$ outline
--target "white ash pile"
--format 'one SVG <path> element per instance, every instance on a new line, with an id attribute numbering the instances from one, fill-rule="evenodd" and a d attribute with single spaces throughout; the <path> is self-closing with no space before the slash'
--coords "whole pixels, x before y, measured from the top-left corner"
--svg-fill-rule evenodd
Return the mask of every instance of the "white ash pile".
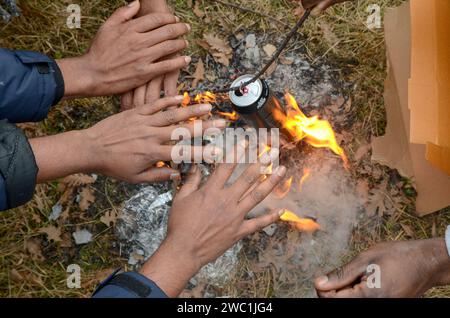
<path id="1" fill-rule="evenodd" d="M 117 233 L 120 243 L 121 253 L 129 259 L 128 263 L 135 269 L 141 266 L 157 249 L 164 239 L 167 231 L 168 218 L 173 196 L 173 192 L 170 183 L 157 184 L 140 188 L 137 194 L 126 202 L 123 209 L 117 225 Z M 198 274 L 190 282 L 194 284 L 201 282 L 206 283 L 211 285 L 220 286 L 227 283 L 232 276 L 238 261 L 238 254 L 241 248 L 241 244 L 239 243 L 229 250 L 222 256 L 213 263 L 204 266 Z"/>

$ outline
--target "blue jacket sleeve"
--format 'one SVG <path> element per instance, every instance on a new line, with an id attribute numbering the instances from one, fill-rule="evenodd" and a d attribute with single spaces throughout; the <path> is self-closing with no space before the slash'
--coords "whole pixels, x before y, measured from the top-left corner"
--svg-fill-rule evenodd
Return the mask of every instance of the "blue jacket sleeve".
<path id="1" fill-rule="evenodd" d="M 39 121 L 46 117 L 51 106 L 57 104 L 64 95 L 64 81 L 60 70 L 56 62 L 52 59 L 39 53 L 27 51 L 13 51 L 0 48 L 0 119 L 6 119 L 12 123 Z"/>
<path id="2" fill-rule="evenodd" d="M 5 185 L 5 181 L 3 177 L 1 175 L 0 178 L 0 211 L 4 211 L 4 210 L 8 209 L 7 198 L 6 190 Z"/>
<path id="3" fill-rule="evenodd" d="M 167 298 L 167 296 L 155 283 L 139 273 L 133 272 L 127 272 L 119 274 L 120 268 L 98 286 L 98 287 L 94 293 L 93 298 Z"/>

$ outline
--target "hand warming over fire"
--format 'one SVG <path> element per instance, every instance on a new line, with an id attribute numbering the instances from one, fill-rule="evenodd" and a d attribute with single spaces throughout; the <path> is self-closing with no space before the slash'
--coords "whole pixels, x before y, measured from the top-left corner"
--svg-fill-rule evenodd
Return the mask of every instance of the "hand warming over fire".
<path id="1" fill-rule="evenodd" d="M 175 198 L 170 214 L 167 237 L 157 252 L 149 259 L 140 272 L 153 281 L 170 297 L 176 297 L 183 289 L 191 277 L 205 265 L 213 261 L 241 239 L 279 220 L 281 211 L 275 211 L 263 216 L 248 220 L 245 219 L 246 215 L 259 203 L 272 192 L 273 188 L 281 181 L 286 172 L 286 168 L 281 166 L 276 169 L 273 174 L 263 180 L 261 175 L 262 163 L 250 164 L 245 172 L 231 185 L 226 185 L 236 166 L 232 164 L 220 164 L 204 186 L 200 186 L 201 178 L 201 171 L 194 165 L 186 183 Z M 248 192 L 253 186 L 257 187 Z"/>
<path id="2" fill-rule="evenodd" d="M 177 87 L 180 71 L 180 69 L 176 69 L 171 72 L 159 76 L 154 78 L 150 81 L 122 95 L 121 104 L 122 110 L 125 110 L 148 103 L 152 102 L 160 97 L 161 91 L 164 89 L 165 96 L 175 96 L 177 93 Z M 171 12 L 165 0 L 141 0 L 141 8 L 138 14 L 140 16 L 151 14 L 163 13 L 166 14 Z M 169 60 L 175 58 L 177 55 L 172 55 L 162 59 Z"/>
<path id="3" fill-rule="evenodd" d="M 171 161 L 172 150 L 173 146 L 168 144 L 171 140 L 173 131 L 180 127 L 186 128 L 192 136 L 196 136 L 209 128 L 225 128 L 226 120 L 203 121 L 202 129 L 194 129 L 194 124 L 174 125 L 192 118 L 208 114 L 212 106 L 208 104 L 165 110 L 169 107 L 173 107 L 180 104 L 183 96 L 162 99 L 147 105 L 114 115 L 85 130 L 69 132 L 53 136 L 31 139 L 31 145 L 39 168 L 38 181 L 42 182 L 66 176 L 70 174 L 84 172 L 94 172 L 133 183 L 153 182 L 180 178 L 179 172 L 167 167 L 156 167 L 155 164 L 160 161 Z"/>
<path id="4" fill-rule="evenodd" d="M 316 279 L 315 286 L 320 297 L 331 298 L 363 298 L 382 297 L 389 298 L 420 297 L 429 289 L 435 286 L 450 284 L 450 260 L 444 239 L 429 239 L 414 241 L 381 243 L 360 254 L 351 262 L 327 275 Z M 379 271 L 379 275 L 372 270 Z"/>
<path id="5" fill-rule="evenodd" d="M 146 83 L 159 76 L 182 68 L 188 65 L 191 61 L 190 57 L 175 57 L 161 62 L 160 59 L 187 48 L 187 42 L 179 37 L 189 32 L 190 28 L 186 23 L 178 23 L 178 18 L 171 14 L 167 13 L 150 14 L 133 20 L 140 8 L 140 1 L 135 1 L 126 6 L 119 9 L 108 19 L 98 32 L 91 46 L 85 55 L 75 58 L 61 59 L 57 61 L 65 81 L 65 96 L 69 98 L 80 97 L 102 96 L 122 93 Z"/>
<path id="6" fill-rule="evenodd" d="M 314 14 L 318 14 L 333 5 L 352 0 L 301 0 L 302 6 L 306 9 L 313 8 L 312 13 Z"/>

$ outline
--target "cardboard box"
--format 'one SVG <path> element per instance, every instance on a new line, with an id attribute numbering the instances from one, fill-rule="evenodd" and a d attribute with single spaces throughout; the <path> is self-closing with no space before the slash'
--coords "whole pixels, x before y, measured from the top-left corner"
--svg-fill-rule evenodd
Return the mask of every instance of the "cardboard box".
<path id="1" fill-rule="evenodd" d="M 387 126 L 385 136 L 377 138 L 373 141 L 373 160 L 397 169 L 401 174 L 414 180 L 418 194 L 415 211 L 420 215 L 428 214 L 450 206 L 450 150 L 450 102 L 449 98 L 450 86 L 450 45 L 449 38 L 450 0 L 411 0 L 411 5 L 406 3 L 397 8 L 387 10 L 385 17 L 385 31 L 388 67 L 388 74 L 385 84 L 385 102 L 387 113 Z"/>

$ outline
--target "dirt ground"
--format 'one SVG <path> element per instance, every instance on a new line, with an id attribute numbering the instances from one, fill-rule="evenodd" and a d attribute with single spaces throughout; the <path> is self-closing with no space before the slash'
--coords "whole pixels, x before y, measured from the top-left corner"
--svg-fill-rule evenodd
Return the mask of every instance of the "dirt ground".
<path id="1" fill-rule="evenodd" d="M 382 9 L 400 4 L 403 0 L 362 0 L 334 7 L 321 16 L 311 18 L 302 29 L 298 41 L 289 47 L 288 51 L 301 50 L 303 58 L 312 66 L 325 64 L 331 66 L 336 81 L 344 83 L 341 93 L 347 100 L 347 108 L 343 124 L 330 113 L 324 113 L 337 130 L 338 139 L 351 160 L 351 176 L 372 200 L 366 207 L 367 217 L 354 228 L 350 243 L 350 251 L 339 261 L 344 262 L 368 247 L 381 241 L 420 239 L 442 236 L 450 220 L 450 209 L 419 219 L 414 213 L 415 192 L 413 180 L 404 179 L 391 169 L 370 162 L 370 141 L 372 137 L 382 135 L 386 124 L 383 96 L 383 87 L 386 70 L 383 28 L 368 30 L 365 24 L 368 14 L 366 10 L 369 4 L 378 3 Z M 128 268 L 128 259 L 123 256 L 115 235 L 114 224 L 123 202 L 135 193 L 136 187 L 99 176 L 77 176 L 38 186 L 34 200 L 23 207 L 0 214 L 0 297 L 89 297 L 97 284 L 117 267 Z M 23 15 L 6 25 L 0 22 L 0 47 L 40 51 L 56 58 L 70 57 L 81 54 L 89 47 L 90 40 L 99 26 L 124 1 L 116 0 L 77 1 L 82 11 L 81 29 L 68 29 L 66 7 L 72 1 L 58 0 L 17 0 Z M 178 16 L 193 26 L 188 39 L 191 45 L 188 53 L 195 59 L 190 68 L 183 73 L 184 86 L 189 88 L 199 57 L 205 62 L 213 59 L 198 41 L 206 34 L 213 34 L 232 42 L 238 33 L 247 34 L 252 33 L 267 39 L 282 38 L 286 31 L 286 25 L 293 25 L 298 17 L 296 1 L 285 0 L 229 1 L 243 8 L 238 8 L 208 0 L 186 1 L 170 1 Z M 54 134 L 64 131 L 85 128 L 118 111 L 117 98 L 98 98 L 86 100 L 64 101 L 52 110 L 48 118 L 41 123 L 20 125 L 30 137 Z M 226 286 L 219 288 L 201 284 L 185 292 L 185 296 L 194 297 L 207 296 L 272 297 L 278 294 L 275 290 L 277 275 L 271 265 L 254 270 L 254 261 L 244 247 L 236 276 Z M 78 264 L 81 268 L 81 289 L 70 289 L 66 287 L 67 266 L 71 264 Z M 72 234 L 81 230 L 88 230 L 93 236 L 88 244 L 77 245 Z M 206 82 L 213 83 L 220 69 L 212 62 L 206 64 Z M 425 297 L 450 297 L 450 286 L 430 290 Z M 257 234 L 247 240 L 247 245 L 260 240 Z M 301 291 L 293 290 L 293 295 L 302 295 Z M 232 61 L 240 58 L 235 55 Z"/>

